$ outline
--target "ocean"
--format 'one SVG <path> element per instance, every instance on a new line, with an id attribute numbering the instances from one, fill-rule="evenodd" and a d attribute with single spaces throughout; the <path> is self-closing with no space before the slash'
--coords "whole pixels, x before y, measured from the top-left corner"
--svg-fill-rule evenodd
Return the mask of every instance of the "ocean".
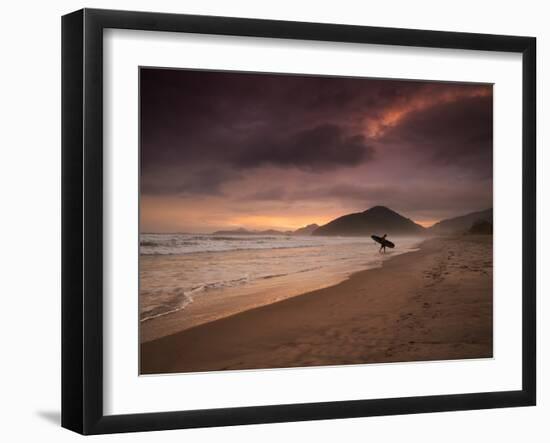
<path id="1" fill-rule="evenodd" d="M 414 250 L 421 241 L 417 238 L 394 238 L 396 248 L 380 255 L 378 245 L 369 237 L 332 237 L 268 235 L 154 234 L 142 234 L 140 238 L 140 322 L 144 323 L 177 313 L 179 327 L 183 329 L 245 310 L 339 283 L 355 272 L 381 266 L 382 261 L 394 255 Z"/>

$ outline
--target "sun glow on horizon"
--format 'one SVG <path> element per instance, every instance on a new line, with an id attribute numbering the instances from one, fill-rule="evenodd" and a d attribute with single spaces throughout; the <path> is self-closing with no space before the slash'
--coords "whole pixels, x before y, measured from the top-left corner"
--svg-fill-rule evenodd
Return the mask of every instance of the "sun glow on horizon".
<path id="1" fill-rule="evenodd" d="M 295 230 L 314 223 L 321 225 L 325 224 L 332 220 L 335 217 L 327 216 L 294 216 L 290 217 L 255 215 L 243 216 L 236 217 L 230 220 L 230 225 L 232 229 L 241 228 L 252 230 L 266 230 L 271 229 L 283 231 L 290 230 Z"/>
<path id="2" fill-rule="evenodd" d="M 141 197 L 140 226 L 141 232 L 178 232 L 205 233 L 223 230 L 233 230 L 244 229 L 250 231 L 276 230 L 281 232 L 292 231 L 313 224 L 322 226 L 343 215 L 363 211 L 342 207 L 333 207 L 328 209 L 322 205 L 308 207 L 304 204 L 297 208 L 271 208 L 265 213 L 258 213 L 262 208 L 251 209 L 257 213 L 246 213 L 252 210 L 246 205 L 237 205 L 234 201 L 226 205 L 223 199 L 215 198 L 190 200 L 172 197 L 165 198 L 151 197 Z M 426 228 L 431 227 L 441 219 L 423 218 L 411 218 L 414 222 Z M 407 218 L 407 213 L 398 212 Z"/>
<path id="3" fill-rule="evenodd" d="M 440 221 L 441 220 L 412 220 L 416 223 L 424 227 L 424 228 L 428 228 L 431 227 Z"/>

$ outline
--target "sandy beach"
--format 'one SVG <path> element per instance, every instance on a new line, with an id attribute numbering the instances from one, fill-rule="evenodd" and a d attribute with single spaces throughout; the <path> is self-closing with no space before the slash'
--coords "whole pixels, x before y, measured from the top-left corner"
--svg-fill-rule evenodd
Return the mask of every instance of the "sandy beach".
<path id="1" fill-rule="evenodd" d="M 396 256 L 384 262 L 381 268 L 358 272 L 342 283 L 220 319 L 141 344 L 141 374 L 313 366 L 477 358 L 492 358 L 492 279 L 493 275 L 492 236 L 465 236 L 433 238 L 422 243 L 420 250 Z"/>

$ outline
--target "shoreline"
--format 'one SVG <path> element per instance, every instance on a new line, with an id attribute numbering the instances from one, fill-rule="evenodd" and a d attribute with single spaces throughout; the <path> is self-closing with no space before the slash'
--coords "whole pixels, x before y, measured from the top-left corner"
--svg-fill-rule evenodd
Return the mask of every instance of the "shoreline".
<path id="1" fill-rule="evenodd" d="M 276 274 L 277 279 L 261 276 L 253 277 L 249 284 L 235 286 L 219 291 L 214 291 L 207 294 L 190 295 L 185 305 L 140 322 L 140 343 L 145 343 L 250 310 L 306 294 L 313 291 L 335 286 L 349 279 L 353 274 L 367 270 L 378 269 L 387 261 L 401 255 L 416 251 L 425 239 L 418 237 L 407 241 L 396 250 L 391 249 L 385 254 L 378 254 L 378 247 L 369 242 L 364 245 L 371 248 L 374 253 L 373 257 L 363 257 L 360 265 L 357 260 L 338 269 L 338 260 L 327 268 L 326 263 L 308 270 L 308 273 L 293 272 L 288 268 L 284 274 Z M 188 266 L 188 263 L 182 261 L 186 256 L 176 256 L 144 257 L 139 269 L 145 269 L 144 261 L 149 260 L 147 267 L 154 271 L 160 267 L 167 269 L 173 274 L 178 271 L 178 266 Z M 243 261 L 243 254 L 250 254 L 250 250 L 225 251 L 224 254 L 232 254 L 229 260 Z M 257 260 L 254 250 L 249 259 L 253 261 Z M 355 250 L 349 252 L 355 255 Z M 159 259 L 165 262 L 158 262 Z"/>
<path id="2" fill-rule="evenodd" d="M 422 240 L 417 251 L 409 251 L 384 260 L 381 267 L 356 272 L 340 283 L 244 311 L 140 344 L 141 374 L 148 374 L 239 369 L 254 369 L 431 360 L 445 360 L 461 358 L 492 358 L 492 236 L 469 236 L 450 238 L 439 237 Z"/>

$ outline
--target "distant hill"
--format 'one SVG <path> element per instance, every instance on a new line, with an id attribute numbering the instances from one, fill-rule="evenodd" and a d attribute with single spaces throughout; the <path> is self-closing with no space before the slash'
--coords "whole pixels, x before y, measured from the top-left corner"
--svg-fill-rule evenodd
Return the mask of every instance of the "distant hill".
<path id="1" fill-rule="evenodd" d="M 315 224 L 310 224 L 306 226 L 298 229 L 293 232 L 293 235 L 311 235 L 315 230 L 319 228 L 319 225 Z"/>
<path id="2" fill-rule="evenodd" d="M 269 236 L 278 235 L 291 235 L 294 233 L 291 231 L 265 230 L 259 231 L 254 230 L 254 231 L 243 229 L 245 228 L 241 228 L 234 230 L 225 230 L 215 231 L 212 235 L 271 235 Z"/>
<path id="3" fill-rule="evenodd" d="M 493 226 L 491 222 L 483 220 L 481 220 L 476 222 L 472 225 L 468 231 L 469 234 L 478 235 L 492 235 L 493 233 Z"/>
<path id="4" fill-rule="evenodd" d="M 256 232 L 249 231 L 243 228 L 238 228 L 240 229 L 232 230 L 222 230 L 214 232 L 213 235 L 254 235 L 255 233 Z"/>
<path id="5" fill-rule="evenodd" d="M 309 235 L 319 227 L 317 224 L 311 224 L 304 227 L 298 229 L 294 231 L 282 231 L 270 229 L 271 230 L 263 230 L 259 231 L 255 230 L 249 230 L 241 228 L 234 230 L 222 230 L 214 232 L 213 235 L 267 235 L 271 236 L 282 235 L 286 236 L 293 235 Z"/>
<path id="6" fill-rule="evenodd" d="M 425 233 L 426 229 L 411 220 L 384 206 L 375 206 L 363 212 L 350 214 L 342 216 L 320 227 L 313 232 L 312 235 L 331 236 L 369 236 L 374 234 L 403 235 L 417 235 Z"/>
<path id="7" fill-rule="evenodd" d="M 428 229 L 430 233 L 442 235 L 447 234 L 459 233 L 468 231 L 475 223 L 482 221 L 493 223 L 493 208 L 485 210 L 471 213 L 461 216 L 440 221 Z"/>
<path id="8" fill-rule="evenodd" d="M 469 232 L 472 227 L 481 222 L 486 222 L 492 225 L 493 221 L 493 208 L 482 211 L 471 213 L 461 216 L 443 220 L 426 229 L 411 220 L 384 206 L 375 206 L 363 212 L 348 214 L 337 218 L 322 226 L 311 224 L 293 231 L 266 230 L 258 231 L 241 228 L 234 230 L 222 230 L 212 233 L 216 235 L 259 235 L 280 236 L 299 235 L 332 236 L 369 236 L 374 234 L 403 235 L 443 235 Z M 488 227 L 485 225 L 478 227 L 482 230 L 487 231 Z"/>

